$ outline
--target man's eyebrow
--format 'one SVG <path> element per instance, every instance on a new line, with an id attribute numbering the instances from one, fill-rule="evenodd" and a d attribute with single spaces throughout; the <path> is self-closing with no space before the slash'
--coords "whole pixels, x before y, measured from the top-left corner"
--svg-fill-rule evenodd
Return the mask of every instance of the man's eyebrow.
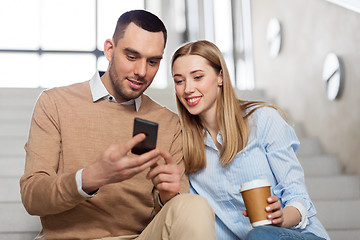
<path id="1" fill-rule="evenodd" d="M 127 53 L 129 53 L 135 55 L 139 55 L 141 54 L 137 51 L 129 48 L 124 48 L 123 51 Z"/>
<path id="2" fill-rule="evenodd" d="M 137 51 L 133 49 L 129 48 L 124 48 L 123 51 L 128 54 L 132 54 L 137 56 L 141 56 L 141 54 Z M 150 58 L 148 59 L 155 60 L 160 60 L 164 57 L 161 55 L 157 56 L 148 57 Z"/>

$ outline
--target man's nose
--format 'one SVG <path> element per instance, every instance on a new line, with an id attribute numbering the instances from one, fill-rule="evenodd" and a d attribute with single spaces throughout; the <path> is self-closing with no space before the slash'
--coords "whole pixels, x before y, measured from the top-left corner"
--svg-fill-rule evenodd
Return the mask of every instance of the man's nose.
<path id="1" fill-rule="evenodd" d="M 147 67 L 147 63 L 145 59 L 144 60 L 140 59 L 142 60 L 138 60 L 136 63 L 134 71 L 134 74 L 138 76 L 143 77 L 146 75 Z"/>

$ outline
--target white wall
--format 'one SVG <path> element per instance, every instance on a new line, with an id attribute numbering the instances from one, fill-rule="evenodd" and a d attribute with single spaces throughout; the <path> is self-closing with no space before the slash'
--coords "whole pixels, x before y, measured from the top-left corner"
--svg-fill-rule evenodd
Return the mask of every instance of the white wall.
<path id="1" fill-rule="evenodd" d="M 277 104 L 284 108 L 296 119 L 302 121 L 308 134 L 320 138 L 323 145 L 327 152 L 338 156 L 345 167 L 346 172 L 360 174 L 360 96 L 359 92 L 360 86 L 360 14 L 328 2 L 324 0 L 251 0 L 255 74 L 256 87 L 265 89 L 270 97 L 276 100 Z M 343 61 L 345 72 L 345 84 L 341 98 L 336 101 L 329 101 L 326 97 L 321 77 L 322 73 L 323 62 L 328 52 L 334 52 L 340 56 Z M 269 58 L 266 38 L 267 22 L 273 17 L 279 18 L 283 28 L 283 45 L 279 56 L 275 59 Z"/>

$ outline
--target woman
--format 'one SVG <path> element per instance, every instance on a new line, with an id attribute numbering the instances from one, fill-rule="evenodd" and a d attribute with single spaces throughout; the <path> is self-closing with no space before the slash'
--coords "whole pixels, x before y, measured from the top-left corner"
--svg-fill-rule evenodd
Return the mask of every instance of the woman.
<path id="1" fill-rule="evenodd" d="M 178 49 L 174 54 L 172 60 L 172 70 L 177 98 L 177 104 L 183 131 L 184 153 L 186 168 L 190 182 L 191 192 L 205 197 L 213 207 L 216 215 L 216 236 L 218 240 L 229 239 L 279 239 L 294 239 L 330 239 L 325 230 L 315 215 L 316 211 L 308 195 L 304 182 L 303 171 L 296 157 L 299 142 L 293 130 L 282 118 L 277 107 L 266 103 L 238 100 L 232 87 L 225 61 L 219 49 L 213 44 L 207 41 L 198 41 L 186 44 Z M 252 230 L 239 189 L 240 185 L 250 180 L 267 178 L 271 183 L 272 196 L 267 200 L 269 204 L 266 209 L 272 225 L 257 227 Z M 283 238 L 286 234 L 290 238 Z"/>

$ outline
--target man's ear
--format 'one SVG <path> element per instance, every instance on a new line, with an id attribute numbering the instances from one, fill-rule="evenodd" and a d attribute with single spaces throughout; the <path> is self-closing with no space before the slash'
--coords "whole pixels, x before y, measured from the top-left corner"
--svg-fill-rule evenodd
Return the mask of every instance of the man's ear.
<path id="1" fill-rule="evenodd" d="M 104 54 L 108 61 L 111 62 L 113 54 L 114 48 L 115 48 L 114 41 L 111 39 L 107 39 L 104 44 Z"/>

